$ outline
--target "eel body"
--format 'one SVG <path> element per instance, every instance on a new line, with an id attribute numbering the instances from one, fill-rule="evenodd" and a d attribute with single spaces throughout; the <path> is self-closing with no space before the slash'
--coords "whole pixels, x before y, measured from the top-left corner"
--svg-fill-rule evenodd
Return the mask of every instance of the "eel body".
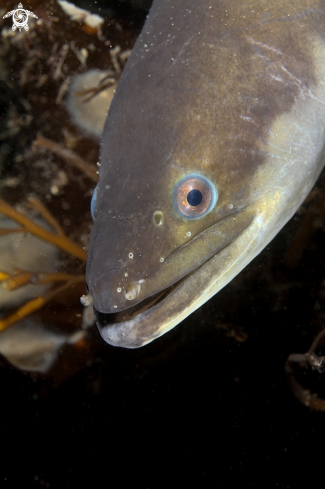
<path id="1" fill-rule="evenodd" d="M 312 187 L 324 164 L 325 118 L 325 1 L 259 0 L 155 0 L 144 26 L 121 77 L 106 120 L 101 145 L 99 181 L 93 199 L 94 225 L 91 234 L 86 278 L 101 336 L 110 344 L 130 348 L 143 346 L 171 329 L 215 294 L 235 276 L 264 248 L 296 211 Z"/>

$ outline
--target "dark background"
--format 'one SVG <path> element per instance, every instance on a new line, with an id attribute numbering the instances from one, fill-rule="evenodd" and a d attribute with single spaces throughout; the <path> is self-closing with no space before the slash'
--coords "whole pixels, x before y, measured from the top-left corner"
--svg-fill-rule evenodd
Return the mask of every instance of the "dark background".
<path id="1" fill-rule="evenodd" d="M 323 174 L 312 196 L 266 249 L 224 289 L 172 331 L 144 348 L 132 351 L 114 348 L 103 343 L 95 327 L 89 332 L 89 345 L 82 356 L 72 350 L 62 351 L 54 369 L 46 376 L 19 372 L 3 359 L 0 370 L 0 487 L 139 487 L 143 488 L 191 486 L 230 488 L 244 484 L 248 487 L 294 488 L 321 482 L 324 457 L 325 414 L 309 410 L 298 402 L 292 394 L 284 370 L 288 354 L 307 351 L 314 337 L 324 326 L 324 253 L 325 245 L 323 204 L 325 179 Z M 134 40 L 147 13 L 130 2 L 83 2 L 82 6 L 95 12 L 97 8 L 107 9 L 104 13 L 119 21 Z M 324 379 L 318 373 L 299 379 L 322 396 Z M 20 171 L 14 163 L 14 143 L 9 141 L 13 160 L 3 170 L 2 178 Z M 13 93 L 4 87 L 3 107 L 12 102 Z M 53 307 L 62 313 L 62 306 L 56 304 L 45 308 L 53 322 Z M 32 140 L 23 133 L 17 144 L 29 146 Z M 88 209 L 90 197 L 85 198 L 85 220 L 90 223 Z M 40 2 L 27 5 L 35 12 Z M 5 196 L 14 203 L 17 195 Z M 55 202 L 50 202 L 52 212 L 57 208 Z"/>

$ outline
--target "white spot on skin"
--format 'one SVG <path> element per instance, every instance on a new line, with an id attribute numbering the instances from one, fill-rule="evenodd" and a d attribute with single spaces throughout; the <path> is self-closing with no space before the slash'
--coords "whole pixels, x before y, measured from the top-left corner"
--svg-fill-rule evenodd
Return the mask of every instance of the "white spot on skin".
<path id="1" fill-rule="evenodd" d="M 233 204 L 229 204 L 228 207 L 228 209 L 233 209 Z"/>
<path id="2" fill-rule="evenodd" d="M 190 231 L 185 234 L 189 237 L 191 236 L 191 232 Z"/>
<path id="3" fill-rule="evenodd" d="M 254 122 L 252 118 L 248 116 L 239 116 L 241 119 L 246 120 L 252 122 Z"/>
<path id="4" fill-rule="evenodd" d="M 119 294 L 122 290 L 122 288 L 120 287 L 119 288 L 118 286 L 117 291 Z"/>
<path id="5" fill-rule="evenodd" d="M 160 262 L 164 262 L 164 258 L 162 256 L 160 259 Z"/>
<path id="6" fill-rule="evenodd" d="M 133 255 L 134 256 L 132 252 L 130 252 L 129 255 L 128 255 L 130 259 L 133 259 Z"/>
<path id="7" fill-rule="evenodd" d="M 127 272 L 123 275 L 126 277 L 128 277 L 128 273 Z"/>

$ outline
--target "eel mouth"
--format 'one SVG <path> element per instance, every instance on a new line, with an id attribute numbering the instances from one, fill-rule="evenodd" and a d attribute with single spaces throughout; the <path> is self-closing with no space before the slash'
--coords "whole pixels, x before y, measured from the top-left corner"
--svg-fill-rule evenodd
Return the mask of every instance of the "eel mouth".
<path id="1" fill-rule="evenodd" d="M 155 306 L 157 306 L 161 303 L 177 288 L 201 267 L 199 267 L 180 279 L 175 283 L 163 290 L 145 299 L 139 303 L 131 307 L 116 313 L 103 313 L 99 311 L 94 307 L 94 312 L 97 326 L 100 333 L 107 342 L 107 337 L 102 334 L 104 330 L 110 329 L 116 327 L 121 323 L 127 322 L 140 316 Z"/>
<path id="2" fill-rule="evenodd" d="M 105 342 L 111 345 L 132 349 L 142 347 L 169 331 L 209 299 L 222 288 L 257 254 L 260 240 L 256 240 L 257 246 L 254 244 L 263 224 L 260 213 L 253 216 L 251 212 L 245 216 L 237 229 L 233 229 L 231 235 L 226 237 L 206 260 L 172 284 L 137 303 L 133 306 L 113 313 L 102 313 L 94 307 L 96 322 L 100 333 Z M 238 217 L 233 223 L 239 222 Z"/>
<path id="3" fill-rule="evenodd" d="M 205 262 L 170 286 L 159 292 L 147 298 L 130 308 L 114 313 L 103 313 L 94 308 L 96 323 L 100 334 L 105 342 L 111 345 L 131 349 L 142 347 L 163 335 L 178 324 L 214 294 L 210 287 L 215 283 L 214 272 L 214 263 L 218 254 L 211 257 Z M 227 245 L 220 253 L 229 248 Z"/>

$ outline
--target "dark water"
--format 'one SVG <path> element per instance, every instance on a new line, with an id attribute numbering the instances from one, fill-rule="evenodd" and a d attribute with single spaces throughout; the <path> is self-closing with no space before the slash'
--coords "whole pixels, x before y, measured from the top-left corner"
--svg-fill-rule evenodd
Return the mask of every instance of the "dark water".
<path id="1" fill-rule="evenodd" d="M 1 429 L 0 487 L 138 487 L 142 488 L 190 486 L 230 488 L 244 483 L 248 487 L 271 487 L 292 488 L 313 483 L 321 476 L 324 457 L 325 415 L 302 406 L 291 393 L 284 371 L 285 361 L 290 353 L 307 351 L 313 339 L 323 326 L 324 312 L 324 216 L 322 203 L 325 181 L 323 174 L 312 197 L 267 248 L 231 283 L 171 332 L 140 350 L 129 351 L 111 347 L 103 343 L 95 327 L 91 328 L 84 349 L 63 348 L 54 367 L 48 375 L 24 373 L 13 368 L 3 358 L 0 370 L 1 395 L 0 399 Z M 87 67 L 106 67 L 107 53 L 94 36 L 64 22 L 57 5 L 34 0 L 23 5 L 40 14 L 51 8 L 60 21 L 37 32 L 39 41 L 31 44 L 31 48 L 41 51 L 36 63 L 44 73 L 50 73 L 49 80 L 38 89 L 35 66 L 22 47 L 17 46 L 2 54 L 2 63 L 11 75 L 1 82 L 2 132 L 6 130 L 11 107 L 17 111 L 12 116 L 21 127 L 18 133 L 10 133 L 2 141 L 1 180 L 18 177 L 19 181 L 16 187 L 5 186 L 0 194 L 11 204 L 21 203 L 32 192 L 42 200 L 62 224 L 67 234 L 77 240 L 82 235 L 88 235 L 91 224 L 89 209 L 91 182 L 54 155 L 41 156 L 49 163 L 68 172 L 69 183 L 57 197 L 48 191 L 55 169 L 46 177 L 34 163 L 38 156 L 28 151 L 38 132 L 63 144 L 62 126 L 74 134 L 77 130 L 69 120 L 64 107 L 53 102 L 67 74 L 78 72 L 79 66 L 73 56 L 68 59 L 63 77 L 55 81 L 49 58 L 54 44 L 75 41 L 80 48 L 83 42 L 94 44 L 96 56 L 90 56 Z M 125 2 L 105 2 L 115 27 L 105 35 L 124 49 L 131 48 L 146 13 Z M 48 324 L 71 331 L 81 310 L 79 299 L 84 285 L 32 316 Z M 88 161 L 97 163 L 98 145 L 83 137 L 74 149 Z M 70 272 L 79 273 L 84 265 L 72 258 L 63 257 L 62 262 Z M 316 375 L 307 381 L 322 395 L 323 379 Z M 83 2 L 83 8 L 95 8 L 95 2 Z M 34 116 L 29 125 L 23 124 L 29 112 Z M 11 2 L 3 2 L 6 11 L 16 6 Z M 22 72 L 27 79 L 22 83 Z"/>

